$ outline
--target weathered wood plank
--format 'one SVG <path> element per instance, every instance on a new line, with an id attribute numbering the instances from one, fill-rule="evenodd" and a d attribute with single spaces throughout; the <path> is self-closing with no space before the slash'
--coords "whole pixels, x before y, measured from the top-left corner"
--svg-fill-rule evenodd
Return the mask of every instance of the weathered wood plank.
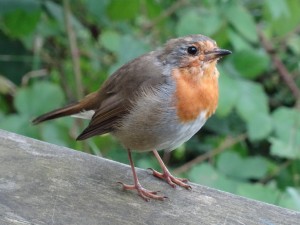
<path id="1" fill-rule="evenodd" d="M 283 225 L 300 224 L 300 213 L 252 200 L 198 185 L 192 184 L 193 190 L 189 191 L 178 188 L 174 190 L 165 183 L 154 178 L 146 171 L 138 170 L 139 177 L 144 186 L 150 189 L 161 191 L 170 198 L 163 202 L 155 201 L 145 202 L 136 196 L 136 192 L 124 192 L 115 181 L 132 182 L 131 172 L 129 166 L 54 145 L 42 142 L 4 131 L 0 131 L 0 225 L 47 224 L 60 225 L 133 224 L 233 224 L 248 224 Z"/>

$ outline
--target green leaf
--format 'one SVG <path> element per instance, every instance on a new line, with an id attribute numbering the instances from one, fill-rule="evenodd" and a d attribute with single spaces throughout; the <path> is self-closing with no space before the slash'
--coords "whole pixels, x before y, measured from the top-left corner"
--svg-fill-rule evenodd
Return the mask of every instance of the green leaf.
<path id="1" fill-rule="evenodd" d="M 250 121 L 257 114 L 263 113 L 264 114 L 269 114 L 268 100 L 266 95 L 263 89 L 261 84 L 256 83 L 249 81 L 245 81 L 241 80 L 237 82 L 239 96 L 236 107 L 238 114 L 246 121 Z"/>
<path id="2" fill-rule="evenodd" d="M 158 165 L 157 161 L 155 157 L 148 157 L 146 158 L 142 158 L 138 160 L 136 160 L 136 166 L 140 168 L 145 168 L 143 169 L 152 168 L 158 170 L 160 169 L 159 164 Z"/>
<path id="3" fill-rule="evenodd" d="M 117 52 L 119 50 L 120 46 L 121 38 L 120 34 L 115 31 L 111 30 L 104 30 L 101 34 L 100 39 L 100 43 L 108 50 L 113 52 Z"/>
<path id="4" fill-rule="evenodd" d="M 281 2 L 285 2 L 288 8 L 288 13 L 284 15 L 282 13 L 280 17 L 276 18 L 278 19 L 271 18 L 269 22 L 270 28 L 271 28 L 271 32 L 275 33 L 275 36 L 280 36 L 282 37 L 286 35 L 291 32 L 299 26 L 300 20 L 300 16 L 299 12 L 300 2 L 297 0 L 287 0 L 285 1 L 279 1 Z M 286 10 L 283 7 L 282 10 Z"/>
<path id="5" fill-rule="evenodd" d="M 300 208 L 300 191 L 294 188 L 290 187 L 288 188 L 287 189 L 287 193 L 294 199 L 296 204 L 299 210 Z"/>
<path id="6" fill-rule="evenodd" d="M 59 86 L 51 83 L 45 82 L 37 82 L 31 87 L 27 87 L 19 89 L 16 94 L 14 104 L 19 113 L 26 115 L 30 117 L 38 115 L 54 109 L 61 106 L 64 101 L 64 96 L 63 92 Z"/>
<path id="7" fill-rule="evenodd" d="M 41 131 L 41 135 L 44 141 L 58 145 L 63 146 L 68 146 L 68 142 L 69 138 L 68 137 L 69 131 L 69 127 L 63 126 L 59 123 L 57 121 L 53 121 L 50 123 L 46 123 L 42 125 L 38 125 L 40 126 L 39 128 Z M 64 120 L 66 119 L 65 117 Z"/>
<path id="8" fill-rule="evenodd" d="M 20 115 L 12 114 L 1 119 L 0 124 L 0 128 L 5 130 L 20 134 L 22 135 L 34 137 L 36 138 L 38 135 L 37 130 L 31 125 L 29 117 L 25 115 Z"/>
<path id="9" fill-rule="evenodd" d="M 296 109 L 290 109 L 285 107 L 281 107 L 274 111 L 272 115 L 273 122 L 275 130 L 276 137 L 270 139 L 271 145 L 272 143 L 271 150 L 271 154 L 279 156 L 289 158 L 300 158 L 300 114 Z"/>
<path id="10" fill-rule="evenodd" d="M 256 83 L 248 81 L 238 81 L 239 91 L 239 97 L 237 101 L 236 107 L 237 111 L 241 118 L 247 122 L 247 128 L 249 136 L 252 141 L 260 140 L 269 136 L 269 135 L 272 130 L 272 124 L 271 119 L 269 115 L 269 109 L 267 96 L 262 88 L 261 84 Z"/>
<path id="11" fill-rule="evenodd" d="M 238 88 L 236 81 L 225 73 L 224 71 L 220 69 L 219 88 L 219 100 L 218 107 L 216 113 L 219 117 L 224 117 L 228 115 L 229 115 L 236 103 L 238 98 Z"/>
<path id="12" fill-rule="evenodd" d="M 121 37 L 120 41 L 120 45 L 119 49 L 115 52 L 118 58 L 118 62 L 111 67 L 109 72 L 110 74 L 115 71 L 120 67 L 131 60 L 149 51 L 150 50 L 149 46 L 142 41 L 133 36 L 129 35 L 126 35 Z"/>
<path id="13" fill-rule="evenodd" d="M 297 35 L 295 35 L 293 36 L 287 40 L 287 44 L 291 51 L 292 51 L 296 54 L 300 55 L 300 37 Z"/>
<path id="14" fill-rule="evenodd" d="M 163 8 L 160 3 L 155 0 L 149 0 L 145 1 L 147 13 L 147 16 L 149 16 L 149 18 L 154 18 L 160 15 L 163 9 Z"/>
<path id="15" fill-rule="evenodd" d="M 195 12 L 193 11 L 191 12 L 185 16 L 180 17 L 179 21 L 176 27 L 176 33 L 178 36 L 182 36 L 196 33 L 200 31 L 200 25 L 202 21 L 200 15 L 199 15 Z"/>
<path id="16" fill-rule="evenodd" d="M 187 9 L 186 12 L 182 14 L 176 27 L 176 32 L 178 36 L 182 36 L 192 34 L 200 33 L 204 35 L 210 36 L 217 32 L 218 30 L 221 26 L 223 21 L 221 19 L 217 11 L 216 10 L 204 11 L 205 10 L 200 11 L 192 9 Z"/>
<path id="17" fill-rule="evenodd" d="M 150 50 L 150 47 L 138 38 L 128 35 L 122 37 L 120 43 L 121 41 L 120 47 L 117 52 L 119 56 L 119 61 L 123 62 L 123 63 L 141 55 L 145 53 Z"/>
<path id="18" fill-rule="evenodd" d="M 227 10 L 225 14 L 228 20 L 236 30 L 242 34 L 247 40 L 253 43 L 257 43 L 258 41 L 258 36 L 256 30 L 256 26 L 255 22 L 253 18 L 247 9 L 242 6 L 242 4 L 237 4 L 233 3 Z"/>
<path id="19" fill-rule="evenodd" d="M 90 14 L 96 18 L 97 20 L 97 22 L 101 22 L 105 19 L 106 19 L 105 15 L 106 13 L 106 9 L 110 1 L 111 0 L 100 0 L 102 1 L 96 0 L 90 0 L 86 1 L 83 1 L 84 5 L 85 4 L 89 14 Z"/>
<path id="20" fill-rule="evenodd" d="M 253 199 L 266 202 L 271 204 L 275 204 L 280 194 L 280 191 L 272 187 L 264 186 L 260 184 L 247 184 L 245 183 L 238 186 L 236 194 Z"/>
<path id="21" fill-rule="evenodd" d="M 41 1 L 37 0 L 7 0 L 3 1 L 4 0 L 0 1 L 0 15 L 4 15 L 4 14 L 12 12 L 16 10 L 23 10 L 27 12 L 29 12 L 38 11 L 41 7 Z"/>
<path id="22" fill-rule="evenodd" d="M 275 4 L 274 0 L 266 0 L 266 5 L 271 13 L 273 18 L 274 19 L 278 19 L 282 17 L 286 17 L 289 16 L 289 10 L 286 1 L 276 1 L 276 3 Z"/>
<path id="23" fill-rule="evenodd" d="M 202 163 L 202 164 L 194 166 L 188 174 L 189 179 L 193 182 L 214 188 L 215 188 L 234 193 L 239 182 L 235 181 L 224 176 L 216 171 L 210 164 L 206 163 Z"/>
<path id="24" fill-rule="evenodd" d="M 247 178 L 258 179 L 262 178 L 267 175 L 269 162 L 263 157 L 261 156 L 254 156 L 252 157 L 248 157 L 243 160 L 243 162 L 242 171 L 239 172 L 239 176 L 243 178 Z"/>
<path id="25" fill-rule="evenodd" d="M 61 30 L 65 32 L 65 23 L 64 14 L 62 6 L 52 1 L 46 1 L 44 4 L 46 8 L 48 11 L 56 21 L 56 23 L 59 27 Z M 84 26 L 80 23 L 78 19 L 72 15 L 71 16 L 71 23 L 75 31 L 80 31 L 84 30 Z"/>
<path id="26" fill-rule="evenodd" d="M 293 210 L 297 210 L 300 211 L 300 190 L 292 187 L 288 187 L 285 192 L 280 198 L 278 205 L 284 207 L 284 208 L 288 208 Z"/>
<path id="27" fill-rule="evenodd" d="M 252 116 L 251 120 L 247 121 L 247 128 L 250 140 L 255 141 L 261 140 L 268 137 L 272 130 L 272 120 L 270 116 L 268 114 L 264 113 L 260 113 L 260 111 L 258 111 L 258 113 Z"/>
<path id="28" fill-rule="evenodd" d="M 249 178 L 258 179 L 263 177 L 267 174 L 268 168 L 268 162 L 262 157 L 258 156 L 252 157 L 242 158 L 238 153 L 230 151 L 231 152 L 225 152 L 220 155 L 217 162 L 217 166 L 218 170 L 230 177 L 233 177 L 243 179 L 251 179 Z"/>
<path id="29" fill-rule="evenodd" d="M 176 150 L 172 151 L 172 157 L 173 157 L 178 160 L 183 159 L 185 157 L 186 151 L 186 147 L 185 143 L 183 144 L 175 149 Z"/>
<path id="30" fill-rule="evenodd" d="M 235 55 L 235 52 L 239 52 L 239 51 L 247 49 L 251 49 L 251 45 L 247 42 L 245 38 L 233 30 L 234 29 L 228 28 L 228 37 L 229 35 L 230 43 L 233 45 L 234 51 L 235 49 L 234 53 Z"/>
<path id="31" fill-rule="evenodd" d="M 107 12 L 109 16 L 112 20 L 126 20 L 135 18 L 139 11 L 140 3 L 139 5 L 139 0 L 132 0 L 128 1 L 118 0 L 111 0 L 110 3 L 107 8 Z"/>
<path id="32" fill-rule="evenodd" d="M 41 11 L 39 10 L 30 12 L 19 9 L 16 10 L 11 12 L 4 15 L 3 20 L 3 24 L 5 32 L 12 37 L 17 38 L 19 38 L 23 36 L 31 34 L 36 28 L 37 24 L 39 21 L 41 15 Z"/>
<path id="33" fill-rule="evenodd" d="M 229 152 L 225 152 L 219 155 L 221 156 L 218 157 L 217 166 L 218 170 L 227 175 L 230 176 L 234 177 L 238 171 L 236 171 L 238 167 L 239 169 L 240 170 L 242 169 L 240 167 L 242 163 L 242 159 L 239 154 L 231 151 Z"/>
<path id="34" fill-rule="evenodd" d="M 278 138 L 274 138 L 272 136 L 269 140 L 271 143 L 271 154 L 274 155 L 281 157 L 293 159 L 297 159 L 296 158 L 300 159 L 300 156 L 299 147 L 297 148 L 296 149 L 293 145 Z"/>
<path id="35" fill-rule="evenodd" d="M 280 107 L 273 112 L 272 116 L 275 129 L 277 136 L 285 140 L 288 140 L 292 133 L 292 132 L 297 131 L 299 132 L 300 122 L 300 114 L 298 110 L 285 107 Z"/>
<path id="36" fill-rule="evenodd" d="M 238 72 L 243 76 L 250 79 L 254 79 L 260 76 L 263 72 L 268 70 L 269 62 L 269 58 L 266 54 L 265 52 L 256 50 L 251 48 L 252 49 L 246 49 L 239 51 L 235 52 L 232 57 L 233 64 Z"/>

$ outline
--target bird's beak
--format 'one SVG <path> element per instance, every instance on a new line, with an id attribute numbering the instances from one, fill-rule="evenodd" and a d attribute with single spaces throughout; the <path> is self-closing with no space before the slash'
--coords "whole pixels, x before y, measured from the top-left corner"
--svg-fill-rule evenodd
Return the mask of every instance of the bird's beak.
<path id="1" fill-rule="evenodd" d="M 221 49 L 217 48 L 218 49 L 215 49 L 211 51 L 205 53 L 205 57 L 204 60 L 207 61 L 208 61 L 221 58 L 222 57 L 228 55 L 232 53 L 231 51 L 225 49 Z"/>

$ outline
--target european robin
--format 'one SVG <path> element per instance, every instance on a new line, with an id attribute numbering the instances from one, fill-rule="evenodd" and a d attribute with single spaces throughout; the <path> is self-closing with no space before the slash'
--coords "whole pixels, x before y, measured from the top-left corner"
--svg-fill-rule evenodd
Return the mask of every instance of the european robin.
<path id="1" fill-rule="evenodd" d="M 73 116 L 90 120 L 89 126 L 77 137 L 77 140 L 83 140 L 99 134 L 112 133 L 123 145 L 127 150 L 135 184 L 129 185 L 118 182 L 127 190 L 136 190 L 144 200 L 154 199 L 163 200 L 167 198 L 154 191 L 150 191 L 142 187 L 138 179 L 131 156 L 131 150 L 142 152 L 152 151 L 157 159 L 162 169 L 162 173 L 152 170 L 154 176 L 163 179 L 173 187 L 180 186 L 190 190 L 191 188 L 186 179 L 177 178 L 171 175 L 156 150 L 173 150 L 191 138 L 204 124 L 207 120 L 216 110 L 218 101 L 218 81 L 219 73 L 216 66 L 218 59 L 232 52 L 218 48 L 216 42 L 208 37 L 201 35 L 191 35 L 167 41 L 163 48 L 145 54 L 129 62 L 121 67 L 106 80 L 99 90 L 88 95 L 80 101 L 55 110 L 40 116 L 33 120 L 33 124 L 65 116 Z"/>

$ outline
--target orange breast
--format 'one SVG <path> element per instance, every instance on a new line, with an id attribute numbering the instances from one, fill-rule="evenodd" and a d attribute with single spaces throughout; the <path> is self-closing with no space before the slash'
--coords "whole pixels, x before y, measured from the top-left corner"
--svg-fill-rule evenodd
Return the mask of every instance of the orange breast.
<path id="1" fill-rule="evenodd" d="M 200 71 L 199 67 L 195 67 L 175 69 L 172 74 L 175 79 L 176 83 L 176 94 L 175 92 L 177 114 L 181 122 L 190 122 L 194 120 L 198 117 L 201 112 L 206 111 L 206 118 L 210 117 L 215 111 L 217 107 L 218 99 L 218 76 L 218 72 L 215 68 L 215 64 L 208 68 L 204 71 Z"/>

